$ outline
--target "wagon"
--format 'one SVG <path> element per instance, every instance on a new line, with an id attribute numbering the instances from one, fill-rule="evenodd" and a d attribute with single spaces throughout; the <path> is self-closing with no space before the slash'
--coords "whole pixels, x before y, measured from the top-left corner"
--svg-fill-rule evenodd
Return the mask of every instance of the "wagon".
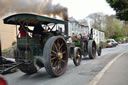
<path id="1" fill-rule="evenodd" d="M 20 13 L 22 14 L 15 14 L 5 18 L 4 20 L 4 24 L 7 24 L 16 25 L 16 30 L 17 46 L 14 52 L 16 63 L 18 64 L 18 68 L 23 72 L 28 74 L 32 74 L 38 72 L 40 68 L 41 68 L 45 67 L 46 71 L 52 76 L 59 76 L 65 73 L 68 61 L 68 51 L 66 42 L 63 36 L 64 34 L 67 35 L 67 30 L 68 25 L 66 21 L 50 18 L 43 16 L 32 14 L 24 13 Z M 62 36 L 62 34 L 59 30 L 57 26 L 59 24 L 60 24 L 64 26 L 64 30 L 66 30 Z"/>

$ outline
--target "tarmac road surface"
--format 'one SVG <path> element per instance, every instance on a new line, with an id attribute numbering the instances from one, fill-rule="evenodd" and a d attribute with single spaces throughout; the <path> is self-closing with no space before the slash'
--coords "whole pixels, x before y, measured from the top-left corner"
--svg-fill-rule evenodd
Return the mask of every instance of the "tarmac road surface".
<path id="1" fill-rule="evenodd" d="M 73 62 L 70 58 L 69 60 L 66 72 L 65 74 L 59 77 L 54 78 L 48 75 L 44 68 L 42 68 L 39 72 L 32 75 L 27 75 L 23 73 L 20 71 L 18 71 L 18 72 L 6 75 L 4 75 L 4 78 L 7 80 L 8 84 L 9 85 L 89 85 L 90 81 L 91 83 L 92 81 L 95 77 L 109 62 L 117 56 L 124 52 L 128 48 L 128 44 L 119 44 L 119 45 L 113 48 L 107 48 L 103 49 L 102 54 L 102 56 L 97 56 L 97 58 L 93 60 L 91 60 L 87 58 L 82 60 L 82 61 L 81 65 L 76 67 L 73 63 Z M 102 84 L 102 83 L 99 79 L 99 82 L 97 82 L 97 85 L 111 85 L 109 84 Z M 106 76 L 104 73 L 103 77 L 100 79 L 104 78 L 104 74 Z M 114 70 L 109 70 L 112 71 Z M 107 82 L 109 81 L 104 81 Z M 112 69 L 111 67 L 110 69 Z"/>
<path id="2" fill-rule="evenodd" d="M 109 67 L 101 78 L 97 83 L 96 85 L 128 85 L 128 50 L 127 50 L 123 53 L 122 54 L 122 55 L 118 57 L 116 61 Z"/>

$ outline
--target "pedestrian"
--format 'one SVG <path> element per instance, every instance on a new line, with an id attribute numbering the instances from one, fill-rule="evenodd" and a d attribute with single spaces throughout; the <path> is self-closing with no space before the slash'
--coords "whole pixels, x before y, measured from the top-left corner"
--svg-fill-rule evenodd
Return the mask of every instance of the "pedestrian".
<path id="1" fill-rule="evenodd" d="M 77 41 L 77 37 L 73 32 L 71 37 L 72 41 L 73 42 Z"/>
<path id="2" fill-rule="evenodd" d="M 88 35 L 85 33 L 84 32 L 82 39 L 82 41 L 87 41 L 88 39 Z"/>

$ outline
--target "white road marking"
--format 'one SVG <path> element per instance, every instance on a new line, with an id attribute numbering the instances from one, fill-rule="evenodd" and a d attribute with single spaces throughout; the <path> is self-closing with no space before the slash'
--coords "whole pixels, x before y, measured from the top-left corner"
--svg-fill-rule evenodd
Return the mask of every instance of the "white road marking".
<path id="1" fill-rule="evenodd" d="M 97 84 L 100 80 L 104 74 L 115 61 L 126 52 L 128 51 L 126 51 L 122 53 L 117 56 L 106 65 L 94 78 L 90 81 L 89 85 L 97 85 Z"/>

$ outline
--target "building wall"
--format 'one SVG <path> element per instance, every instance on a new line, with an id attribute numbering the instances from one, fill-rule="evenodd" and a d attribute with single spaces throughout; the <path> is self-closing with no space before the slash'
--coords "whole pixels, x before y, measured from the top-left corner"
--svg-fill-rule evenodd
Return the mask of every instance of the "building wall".
<path id="1" fill-rule="evenodd" d="M 104 32 L 98 30 L 93 28 L 93 38 L 98 45 L 101 41 L 104 42 L 105 40 L 105 36 Z"/>
<path id="2" fill-rule="evenodd" d="M 12 42 L 16 41 L 16 35 L 15 28 L 17 28 L 13 25 L 3 24 L 3 20 L 1 18 L 0 21 L 0 35 L 2 46 L 2 50 L 8 48 L 12 45 Z"/>
<path id="3" fill-rule="evenodd" d="M 73 35 L 71 34 L 74 33 L 78 35 L 79 34 L 83 34 L 81 35 L 88 34 L 89 36 L 90 30 L 88 26 L 85 26 L 78 24 L 80 23 L 75 22 L 71 21 L 73 22 L 69 22 L 68 24 L 69 34 L 69 36 Z M 101 41 L 105 41 L 105 35 L 103 31 L 100 31 L 96 29 L 93 29 L 93 38 L 98 45 Z"/>
<path id="4" fill-rule="evenodd" d="M 73 33 L 78 34 L 76 35 L 80 34 L 84 35 L 82 34 L 88 34 L 89 32 L 89 28 L 86 26 L 81 25 L 77 22 L 68 22 L 69 36 L 73 35 L 71 34 Z"/>

